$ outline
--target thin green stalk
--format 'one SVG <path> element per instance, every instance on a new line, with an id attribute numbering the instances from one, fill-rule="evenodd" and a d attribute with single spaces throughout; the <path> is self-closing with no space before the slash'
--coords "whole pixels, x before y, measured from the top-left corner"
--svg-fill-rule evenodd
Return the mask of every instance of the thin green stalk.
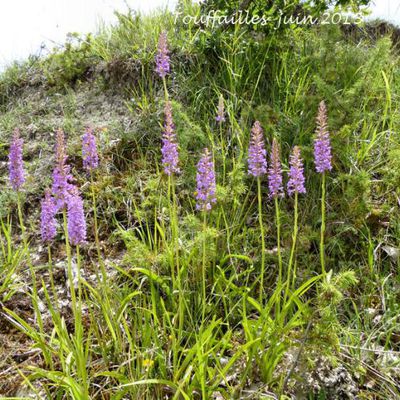
<path id="1" fill-rule="evenodd" d="M 92 203 L 93 205 L 94 226 L 95 242 L 97 251 L 98 259 L 102 276 L 103 284 L 105 288 L 106 286 L 107 276 L 103 259 L 101 252 L 99 237 L 98 232 L 98 228 L 97 207 L 96 196 L 94 188 L 93 176 L 91 172 L 90 176 L 91 182 Z"/>
<path id="2" fill-rule="evenodd" d="M 292 238 L 292 245 L 290 255 L 287 272 L 287 276 L 286 289 L 284 299 L 284 303 L 286 303 L 286 301 L 290 288 L 291 272 L 295 256 L 295 252 L 298 232 L 298 194 L 296 190 L 294 198 L 294 224 Z M 295 277 L 293 273 L 293 283 Z"/>
<path id="3" fill-rule="evenodd" d="M 202 259 L 202 296 L 203 300 L 202 309 L 202 321 L 203 323 L 205 319 L 206 303 L 206 227 L 207 229 L 206 220 L 206 211 L 203 211 L 203 238 Z"/>
<path id="4" fill-rule="evenodd" d="M 175 251 L 176 277 L 176 282 L 178 293 L 178 302 L 179 324 L 178 322 L 179 330 L 180 335 L 183 331 L 184 315 L 184 302 L 183 295 L 182 280 L 180 266 L 179 238 L 178 211 L 177 206 L 176 187 L 175 178 L 173 174 L 170 177 L 172 201 L 171 225 L 172 231 L 172 241 Z"/>
<path id="5" fill-rule="evenodd" d="M 172 217 L 171 221 L 172 225 L 172 231 L 176 253 L 176 257 L 177 269 L 179 272 L 179 259 L 178 238 L 178 221 L 177 208 L 176 191 L 175 180 L 173 175 L 170 176 L 171 181 L 171 185 L 172 205 Z"/>
<path id="6" fill-rule="evenodd" d="M 80 377 L 81 382 L 82 386 L 82 397 L 86 400 L 90 399 L 89 394 L 88 380 L 87 369 L 87 358 L 85 353 L 84 340 L 84 331 L 82 321 L 82 294 L 80 278 L 81 263 L 80 250 L 79 244 L 76 246 L 77 268 L 77 274 L 78 296 L 78 306 L 76 310 L 75 321 L 75 333 L 76 341 L 75 345 L 76 353 L 76 364 L 77 372 Z"/>
<path id="7" fill-rule="evenodd" d="M 152 311 L 155 323 L 156 324 L 160 323 L 159 322 L 158 313 L 159 299 L 158 299 L 156 290 L 154 285 L 154 281 L 150 278 L 151 297 L 151 301 Z M 154 211 L 154 216 L 153 223 L 154 227 L 153 236 L 154 240 L 153 241 L 153 246 L 154 252 L 156 252 L 158 247 L 157 238 L 157 208 L 155 208 Z M 147 234 L 151 235 L 150 230 Z"/>
<path id="8" fill-rule="evenodd" d="M 281 238 L 281 233 L 280 212 L 278 198 L 276 195 L 274 199 L 275 203 L 276 224 L 277 230 L 277 245 L 278 267 L 278 288 L 279 292 L 277 310 L 280 311 L 280 306 L 281 296 L 280 294 L 282 282 L 282 277 L 283 269 L 282 265 L 281 244 L 280 246 Z"/>
<path id="9" fill-rule="evenodd" d="M 65 236 L 65 241 L 67 257 L 67 272 L 70 288 L 72 307 L 73 312 L 75 319 L 75 325 L 77 324 L 76 311 L 77 307 L 76 306 L 76 296 L 73 278 L 72 269 L 72 263 L 71 248 L 69 243 L 69 239 L 67 221 L 67 216 L 65 207 L 64 206 L 63 213 L 63 224 Z"/>
<path id="10" fill-rule="evenodd" d="M 117 348 L 119 347 L 119 342 L 116 337 L 119 331 L 112 328 L 111 322 L 114 318 L 113 319 L 112 307 L 110 303 L 109 288 L 107 284 L 107 274 L 101 250 L 99 238 L 98 220 L 97 213 L 97 204 L 96 195 L 94 187 L 93 176 L 91 172 L 90 176 L 91 180 L 91 188 L 93 209 L 94 221 L 94 225 L 95 241 L 100 269 L 102 277 L 100 277 L 96 269 L 96 276 L 100 284 L 101 291 L 103 300 L 101 303 L 101 307 L 106 320 L 113 338 L 116 344 Z"/>
<path id="11" fill-rule="evenodd" d="M 17 194 L 17 202 L 18 214 L 21 231 L 22 238 L 24 246 L 24 249 L 27 255 L 27 262 L 29 266 L 31 269 L 34 286 L 36 289 L 36 277 L 32 269 L 32 264 L 30 252 L 27 238 L 26 234 L 26 230 L 23 219 L 22 208 L 22 204 L 21 195 L 19 191 Z"/>
<path id="12" fill-rule="evenodd" d="M 260 285 L 260 303 L 261 305 L 263 301 L 264 291 L 264 284 L 265 262 L 265 236 L 263 223 L 262 210 L 262 203 L 261 182 L 261 178 L 257 176 L 258 198 L 258 208 L 259 220 L 261 239 L 261 262 Z"/>
<path id="13" fill-rule="evenodd" d="M 220 121 L 219 123 L 219 130 L 220 138 L 221 150 L 223 162 L 223 177 L 222 175 L 223 181 L 223 185 L 225 185 L 226 173 L 226 150 L 225 141 L 223 137 L 222 123 Z"/>
<path id="14" fill-rule="evenodd" d="M 323 277 L 325 277 L 326 273 L 325 264 L 325 252 L 324 247 L 325 225 L 326 201 L 326 177 L 325 173 L 322 173 L 322 181 L 321 186 L 322 184 L 321 206 L 321 225 L 320 246 L 320 256 L 321 268 Z"/>
<path id="15" fill-rule="evenodd" d="M 175 267 L 175 254 L 176 248 L 177 242 L 176 244 L 175 227 L 175 221 L 176 223 L 175 216 L 174 191 L 172 177 L 171 175 L 168 175 L 168 199 L 172 199 L 172 202 L 169 202 L 170 220 L 171 227 L 172 245 L 173 249 L 170 252 L 171 262 L 170 260 L 171 272 L 172 286 L 175 291 L 176 285 L 175 280 L 176 276 Z"/>
<path id="16" fill-rule="evenodd" d="M 22 203 L 21 194 L 18 190 L 17 195 L 17 202 L 18 214 L 21 231 L 25 254 L 27 255 L 27 261 L 30 271 L 32 279 L 33 304 L 37 320 L 41 333 L 43 333 L 43 324 L 40 309 L 39 311 L 37 288 L 37 283 L 36 276 L 32 262 L 28 241 L 26 234 L 26 230 L 23 219 L 22 208 Z"/>
<path id="17" fill-rule="evenodd" d="M 3 230 L 5 233 L 5 227 L 2 220 L 0 222 L 1 227 L 0 232 L 0 241 L 1 251 L 3 259 L 4 264 L 5 263 L 7 258 L 7 254 L 5 245 L 3 241 Z M 10 228 L 11 226 L 11 225 L 9 221 L 9 216 L 7 219 L 7 224 Z M 8 237 L 7 233 L 6 236 L 7 237 Z M 8 244 L 8 241 L 7 242 Z"/>
<path id="18" fill-rule="evenodd" d="M 77 266 L 77 276 L 78 296 L 78 314 L 79 320 L 81 320 L 82 306 L 82 295 L 80 279 L 81 279 L 80 274 L 81 266 L 80 249 L 79 245 L 76 246 Z"/>
<path id="19" fill-rule="evenodd" d="M 49 245 L 48 243 L 48 261 L 49 271 L 50 283 L 53 294 L 55 300 L 56 308 L 58 303 L 58 298 L 57 293 L 55 288 L 54 277 L 52 260 L 51 247 L 50 243 Z"/>
<path id="20" fill-rule="evenodd" d="M 166 102 L 169 98 L 168 91 L 167 87 L 166 78 L 164 77 L 162 78 L 163 82 L 164 92 Z"/>

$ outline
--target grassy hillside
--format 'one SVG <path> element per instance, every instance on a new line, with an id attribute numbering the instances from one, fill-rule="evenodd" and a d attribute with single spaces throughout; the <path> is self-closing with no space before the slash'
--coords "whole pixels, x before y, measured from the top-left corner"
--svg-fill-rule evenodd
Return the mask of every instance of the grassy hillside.
<path id="1" fill-rule="evenodd" d="M 176 21 L 168 12 L 145 17 L 134 14 L 118 15 L 118 24 L 95 35 L 71 35 L 64 46 L 43 59 L 33 58 L 8 68 L 0 77 L 0 178 L 3 188 L 0 194 L 1 239 L 0 268 L 0 395 L 17 398 L 82 399 L 231 399 L 235 398 L 356 399 L 400 399 L 399 364 L 400 325 L 398 318 L 399 293 L 400 99 L 400 68 L 395 32 L 386 26 L 322 25 L 266 33 L 242 29 L 204 28 Z M 63 211 L 58 212 L 58 233 L 49 246 L 42 242 L 40 232 L 41 201 L 47 188 L 52 186 L 57 129 L 65 131 L 69 166 L 83 199 L 87 228 L 87 244 L 71 246 L 63 226 Z M 267 175 L 258 180 L 248 174 L 248 150 L 252 125 L 258 119 L 263 129 L 269 165 L 273 138 L 278 143 L 285 185 L 293 146 L 299 146 L 304 163 L 306 193 L 282 198 L 271 198 Z M 332 170 L 326 173 L 326 199 L 321 203 L 323 177 L 315 170 L 314 145 L 318 105 L 325 100 L 332 148 Z M 216 202 L 208 213 L 196 210 L 196 167 L 205 146 L 210 150 L 215 166 Z M 166 91 L 171 102 L 181 172 L 170 179 L 163 171 L 161 149 Z M 18 193 L 10 187 L 8 172 L 9 146 L 14 128 L 19 128 L 24 142 L 23 156 L 27 182 Z M 81 137 L 88 126 L 94 129 L 99 153 L 99 166 L 90 177 L 82 166 Z M 154 70 L 160 32 L 166 31 L 172 67 L 164 83 Z M 216 122 L 219 97 L 223 97 L 226 121 Z M 298 233 L 293 222 L 298 209 Z M 185 13 L 198 13 L 195 5 Z"/>

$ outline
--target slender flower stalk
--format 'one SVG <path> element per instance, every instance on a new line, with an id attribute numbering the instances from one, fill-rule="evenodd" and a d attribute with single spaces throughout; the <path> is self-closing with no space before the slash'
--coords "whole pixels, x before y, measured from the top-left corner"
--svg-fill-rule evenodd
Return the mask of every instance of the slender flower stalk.
<path id="1" fill-rule="evenodd" d="M 279 267 L 278 274 L 278 288 L 280 288 L 282 283 L 283 265 L 282 266 L 281 244 L 280 246 L 281 238 L 281 225 L 280 220 L 279 197 L 284 197 L 283 187 L 282 180 L 283 182 L 281 166 L 279 149 L 279 145 L 275 137 L 273 140 L 270 158 L 270 164 L 268 172 L 268 180 L 270 195 L 274 200 L 275 206 L 275 211 L 277 231 L 277 244 L 278 266 Z M 280 298 L 279 298 L 277 307 L 277 311 L 280 312 Z"/>
<path id="2" fill-rule="evenodd" d="M 82 322 L 82 290 L 80 282 L 81 260 L 80 252 L 80 248 L 79 243 L 76 247 L 77 273 L 78 289 L 78 302 L 76 310 L 74 317 L 75 321 L 75 329 L 74 333 L 76 340 L 81 344 L 84 340 L 84 325 Z M 88 400 L 90 399 L 89 392 L 89 386 L 88 382 L 87 369 L 86 367 L 88 360 L 87 352 L 85 350 L 83 346 L 77 346 L 77 353 L 78 375 L 82 386 L 81 393 L 82 399 Z"/>
<path id="3" fill-rule="evenodd" d="M 10 147 L 9 158 L 9 176 L 11 185 L 14 191 L 18 191 L 20 190 L 25 181 L 25 174 L 23 166 L 23 140 L 20 136 L 20 133 L 17 127 L 14 131 Z"/>
<path id="4" fill-rule="evenodd" d="M 196 178 L 197 182 L 196 205 L 196 209 L 203 212 L 203 238 L 202 261 L 202 306 L 202 318 L 204 322 L 206 307 L 206 241 L 207 219 L 207 213 L 212 209 L 212 205 L 216 202 L 216 185 L 214 165 L 211 154 L 207 148 L 205 148 L 197 165 L 197 173 Z"/>
<path id="5" fill-rule="evenodd" d="M 178 164 L 179 160 L 178 147 L 176 138 L 175 127 L 173 122 L 171 102 L 167 100 L 165 104 L 164 111 L 165 119 L 164 126 L 164 130 L 162 140 L 162 163 L 164 168 L 164 172 L 169 176 L 175 173 L 179 173 L 180 171 Z"/>
<path id="6" fill-rule="evenodd" d="M 226 146 L 226 138 L 223 132 L 223 124 L 226 120 L 225 115 L 225 110 L 224 99 L 222 94 L 220 94 L 217 109 L 217 114 L 215 118 L 217 122 L 219 130 L 219 139 L 223 164 L 222 162 L 223 170 L 222 177 L 223 185 L 225 185 L 226 169 L 226 159 L 227 155 Z"/>
<path id="7" fill-rule="evenodd" d="M 70 230 L 71 230 L 70 225 L 69 217 L 67 213 L 67 209 L 63 207 L 62 211 L 63 219 L 63 224 L 65 236 L 65 241 L 67 256 L 68 265 L 67 272 L 70 292 L 71 300 L 71 305 L 74 321 L 74 333 L 77 339 L 78 340 L 82 340 L 77 337 L 81 335 L 83 326 L 82 321 L 81 305 L 81 301 L 80 297 L 77 299 L 74 274 L 72 268 L 72 257 L 71 240 L 69 236 Z M 77 245 L 78 273 L 80 269 L 79 252 L 78 246 Z M 80 296 L 80 281 L 78 276 L 77 285 L 78 283 L 78 296 Z"/>
<path id="8" fill-rule="evenodd" d="M 264 303 L 263 302 L 264 294 L 264 285 L 265 263 L 265 234 L 263 222 L 262 205 L 261 179 L 259 175 L 257 178 L 257 184 L 258 206 L 258 214 L 260 230 L 261 238 L 261 261 L 260 284 L 260 288 L 259 292 L 260 300 L 260 304 Z"/>
<path id="9" fill-rule="evenodd" d="M 257 178 L 258 209 L 258 213 L 261 238 L 261 261 L 260 284 L 260 304 L 262 304 L 264 292 L 265 255 L 265 237 L 262 212 L 261 177 L 267 173 L 267 164 L 266 153 L 263 136 L 263 132 L 259 121 L 256 121 L 253 126 L 251 133 L 250 143 L 248 153 L 248 174 Z"/>
<path id="10" fill-rule="evenodd" d="M 184 320 L 184 303 L 182 285 L 182 279 L 180 271 L 180 254 L 179 235 L 178 212 L 176 190 L 175 175 L 173 174 L 168 175 L 168 196 L 171 200 L 169 209 L 170 215 L 172 249 L 171 254 L 171 274 L 173 288 L 177 287 L 178 292 L 179 316 L 177 320 L 179 325 L 179 332 L 182 333 Z"/>
<path id="11" fill-rule="evenodd" d="M 294 146 L 289 162 L 290 167 L 289 172 L 289 178 L 287 186 L 287 191 L 289 195 L 294 195 L 294 221 L 292 239 L 292 244 L 288 267 L 287 280 L 287 286 L 285 294 L 285 302 L 290 288 L 291 272 L 294 261 L 298 230 L 298 194 L 302 194 L 306 193 L 303 163 L 301 158 L 300 149 L 298 146 Z M 292 282 L 294 283 L 295 277 L 295 272 L 294 270 Z"/>
<path id="12" fill-rule="evenodd" d="M 37 288 L 37 283 L 36 276 L 31 256 L 25 224 L 24 223 L 22 210 L 23 204 L 21 193 L 20 191 L 17 191 L 17 202 L 18 214 L 19 222 L 21 230 L 21 234 L 24 247 L 24 251 L 27 256 L 27 261 L 32 279 L 32 302 L 40 332 L 43 334 L 43 323 L 42 314 L 39 307 Z"/>
<path id="13" fill-rule="evenodd" d="M 92 128 L 88 127 L 82 137 L 82 152 L 83 166 L 90 176 L 91 189 L 94 226 L 94 232 L 96 248 L 102 276 L 103 284 L 106 285 L 106 272 L 101 250 L 99 236 L 98 222 L 97 213 L 97 203 L 95 189 L 94 185 L 93 176 L 99 165 L 99 158 L 97 146 L 97 139 L 94 133 Z"/>
<path id="14" fill-rule="evenodd" d="M 314 155 L 316 170 L 318 173 L 322 174 L 321 187 L 322 194 L 321 195 L 321 220 L 320 243 L 320 256 L 321 268 L 323 276 L 326 276 L 325 259 L 324 239 L 325 235 L 325 223 L 326 191 L 326 171 L 330 171 L 332 169 L 331 158 L 331 150 L 330 137 L 328 129 L 327 114 L 327 109 L 324 101 L 320 101 L 316 122 L 316 137 L 314 141 Z"/>
<path id="15" fill-rule="evenodd" d="M 63 221 L 63 225 L 65 237 L 65 242 L 67 257 L 67 272 L 70 290 L 72 306 L 73 313 L 76 314 L 76 295 L 75 291 L 74 280 L 72 270 L 72 256 L 69 235 L 67 212 L 66 208 L 62 208 Z"/>
<path id="16" fill-rule="evenodd" d="M 207 212 L 203 210 L 203 233 L 202 254 L 202 321 L 206 320 L 205 319 L 206 307 L 207 302 L 206 301 L 207 297 L 206 292 L 206 284 L 207 280 L 206 271 L 206 242 L 207 220 Z"/>
<path id="17" fill-rule="evenodd" d="M 55 301 L 55 303 L 54 308 L 58 309 L 58 305 L 57 307 L 58 301 L 58 295 L 55 286 L 54 279 L 53 266 L 52 259 L 51 242 L 47 242 L 48 258 L 49 274 L 50 280 L 50 284 Z"/>
<path id="18" fill-rule="evenodd" d="M 326 275 L 325 258 L 325 247 L 324 243 L 325 239 L 326 221 L 326 177 L 325 173 L 322 173 L 321 188 L 321 218 L 320 241 L 320 255 L 321 271 L 324 277 Z"/>

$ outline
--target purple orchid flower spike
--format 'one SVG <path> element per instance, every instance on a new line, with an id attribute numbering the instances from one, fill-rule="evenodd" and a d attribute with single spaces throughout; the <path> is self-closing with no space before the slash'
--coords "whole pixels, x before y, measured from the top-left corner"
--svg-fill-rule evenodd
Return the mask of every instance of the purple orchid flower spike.
<path id="1" fill-rule="evenodd" d="M 282 182 L 283 182 L 281 165 L 279 149 L 279 145 L 275 137 L 273 140 L 271 153 L 270 158 L 270 167 L 268 171 L 268 181 L 269 189 L 271 197 L 283 197 L 284 195 L 283 186 Z"/>
<path id="2" fill-rule="evenodd" d="M 300 149 L 298 146 L 294 146 L 289 162 L 290 166 L 289 173 L 289 178 L 287 186 L 287 191 L 289 195 L 296 193 L 306 193 L 303 163 L 301 158 Z"/>
<path id="3" fill-rule="evenodd" d="M 172 110 L 170 101 L 166 100 L 164 111 L 165 117 L 164 130 L 162 140 L 162 163 L 164 168 L 164 172 L 168 175 L 172 175 L 174 173 L 179 173 L 180 171 L 178 164 L 179 160 L 178 147 L 176 139 L 175 127 L 173 122 L 172 115 Z"/>
<path id="4" fill-rule="evenodd" d="M 82 150 L 83 166 L 86 171 L 90 173 L 92 171 L 97 168 L 99 163 L 99 159 L 97 149 L 97 140 L 92 128 L 88 127 L 82 137 Z"/>
<path id="5" fill-rule="evenodd" d="M 68 222 L 67 226 L 69 238 L 71 245 L 81 245 L 86 243 L 86 223 L 83 205 L 83 201 L 77 188 L 69 198 L 67 212 Z"/>
<path id="6" fill-rule="evenodd" d="M 23 166 L 23 140 L 20 136 L 20 133 L 17 127 L 14 131 L 12 141 L 10 146 L 9 159 L 9 175 L 10 181 L 12 188 L 16 191 L 20 190 L 25 181 L 25 174 Z"/>
<path id="7" fill-rule="evenodd" d="M 170 60 L 169 55 L 167 35 L 165 31 L 162 31 L 159 37 L 157 54 L 155 59 L 156 61 L 156 71 L 161 78 L 165 78 L 170 71 Z"/>
<path id="8" fill-rule="evenodd" d="M 315 160 L 316 172 L 323 173 L 332 169 L 331 158 L 332 160 L 331 150 L 330 137 L 327 124 L 327 109 L 324 101 L 320 101 L 317 118 L 317 124 L 316 137 L 314 141 L 314 156 Z"/>
<path id="9" fill-rule="evenodd" d="M 214 165 L 211 154 L 206 147 L 203 152 L 200 160 L 197 165 L 197 173 L 196 177 L 197 183 L 197 188 L 196 201 L 197 199 L 196 209 L 202 211 L 209 211 L 212 209 L 212 205 L 216 202 L 216 185 Z"/>
<path id="10" fill-rule="evenodd" d="M 259 121 L 255 121 L 255 122 L 251 131 L 251 136 L 248 153 L 248 173 L 255 177 L 259 177 L 267 173 L 267 167 L 266 152 L 264 143 L 263 132 Z"/>

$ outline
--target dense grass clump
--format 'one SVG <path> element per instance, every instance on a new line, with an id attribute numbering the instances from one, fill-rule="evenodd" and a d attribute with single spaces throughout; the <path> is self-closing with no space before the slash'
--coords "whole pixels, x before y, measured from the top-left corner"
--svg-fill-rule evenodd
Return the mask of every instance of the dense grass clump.
<path id="1" fill-rule="evenodd" d="M 399 397 L 398 354 L 400 327 L 398 319 L 399 211 L 399 72 L 398 53 L 389 36 L 369 37 L 369 27 L 352 32 L 336 24 L 267 32 L 217 26 L 204 28 L 176 20 L 171 12 L 144 17 L 134 13 L 118 14 L 118 24 L 86 37 L 71 35 L 64 48 L 54 50 L 49 56 L 9 67 L 0 78 L 0 147 L 2 191 L 0 195 L 0 347 L 5 355 L 0 362 L 0 394 L 7 396 L 67 399 L 232 399 L 236 398 L 383 399 Z M 199 6 L 186 4 L 182 11 L 192 14 L 201 13 Z"/>

